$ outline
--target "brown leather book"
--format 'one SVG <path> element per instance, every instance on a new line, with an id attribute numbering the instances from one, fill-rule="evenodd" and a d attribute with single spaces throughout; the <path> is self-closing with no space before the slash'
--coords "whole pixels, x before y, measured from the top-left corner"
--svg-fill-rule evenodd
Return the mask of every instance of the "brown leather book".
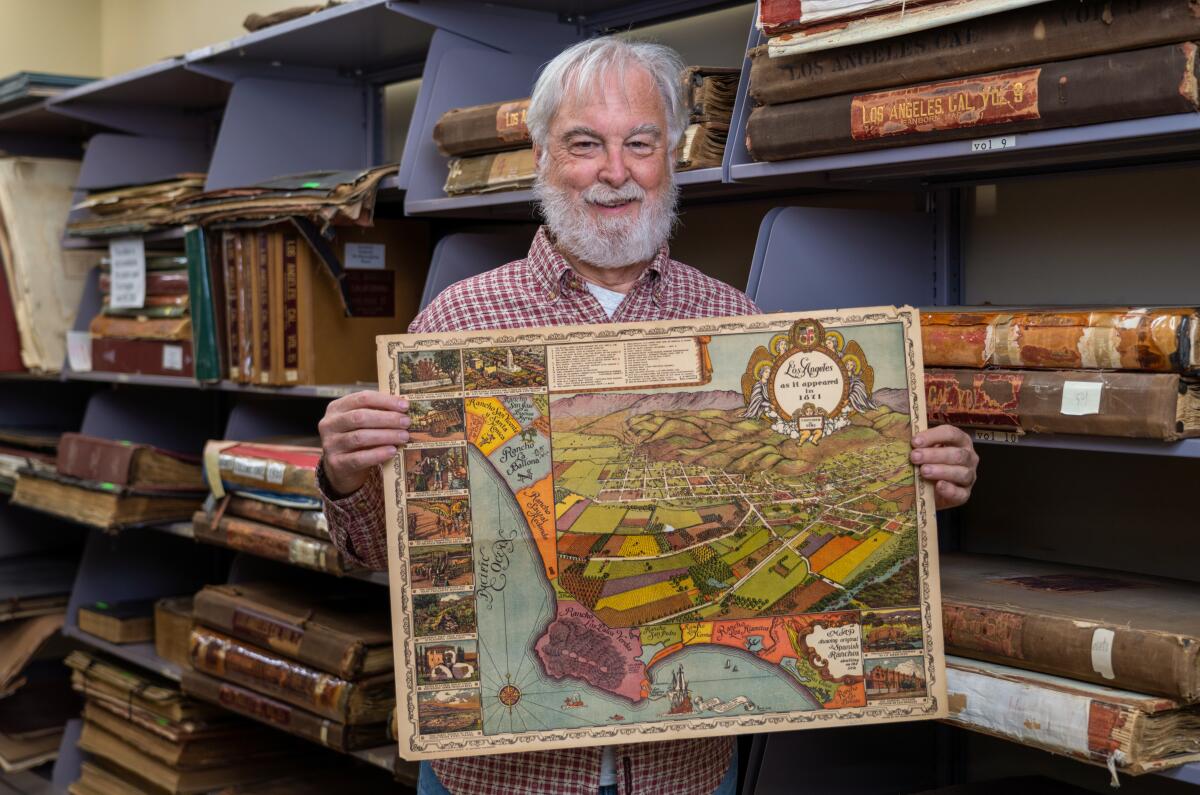
<path id="1" fill-rule="evenodd" d="M 188 273 L 186 269 L 155 271 L 146 270 L 145 293 L 147 298 L 162 296 L 186 296 L 188 292 Z M 99 279 L 99 286 L 101 293 L 106 295 L 110 292 L 111 282 L 111 275 L 107 272 L 101 272 Z"/>
<path id="2" fill-rule="evenodd" d="M 327 520 L 323 511 L 298 509 L 274 504 L 251 498 L 232 496 L 226 510 L 227 514 L 271 525 L 304 535 L 323 540 L 330 540 Z"/>
<path id="3" fill-rule="evenodd" d="M 95 337 L 134 339 L 161 340 L 179 342 L 191 342 L 191 323 L 189 318 L 133 318 L 112 316 L 100 314 L 94 317 L 89 325 L 90 333 Z"/>
<path id="4" fill-rule="evenodd" d="M 433 137 L 440 153 L 449 156 L 473 155 L 528 147 L 530 139 L 526 121 L 529 98 L 451 109 L 440 117 L 433 130 Z"/>
<path id="5" fill-rule="evenodd" d="M 205 586 L 195 597 L 195 621 L 239 639 L 264 647 L 318 669 L 349 680 L 391 671 L 393 666 L 391 625 L 387 602 L 370 601 L 360 596 L 331 594 L 317 594 L 278 583 L 263 582 Z"/>
<path id="6" fill-rule="evenodd" d="M 1200 310 L 1193 308 L 1140 308 L 1118 307 L 1086 308 L 986 308 L 948 308 L 922 312 L 921 325 L 924 365 L 938 367 L 1002 367 L 1048 369 L 1113 369 L 1184 373 L 1200 371 Z"/>
<path id="7" fill-rule="evenodd" d="M 182 596 L 158 599 L 154 607 L 154 635 L 155 651 L 160 657 L 181 667 L 188 667 L 190 663 L 189 651 L 190 633 L 192 625 L 193 596 Z"/>
<path id="8" fill-rule="evenodd" d="M 1074 126 L 1154 116 L 1196 112 L 1198 104 L 1196 43 L 1184 43 L 1058 62 L 861 94 L 847 94 L 753 109 L 747 123 L 747 145 L 755 160 L 771 161 Z"/>
<path id="9" fill-rule="evenodd" d="M 248 644 L 198 624 L 192 630 L 191 651 L 192 666 L 195 670 L 246 687 L 340 723 L 351 725 L 384 724 L 396 702 L 394 675 L 390 673 L 365 678 L 352 682 L 301 664 L 270 651 Z"/>
<path id="10" fill-rule="evenodd" d="M 103 699 L 132 710 L 137 714 L 139 710 L 149 717 L 148 723 L 155 725 L 169 724 L 183 731 L 197 731 L 197 724 L 206 724 L 224 719 L 224 713 L 218 708 L 183 696 L 175 683 L 133 667 L 125 667 L 88 652 L 75 649 L 63 660 L 64 664 L 72 670 L 71 679 L 73 689 L 90 699 Z"/>
<path id="11" fill-rule="evenodd" d="M 926 368 L 925 373 L 927 415 L 931 424 L 946 423 L 966 427 L 1039 433 L 1062 433 L 1158 439 L 1168 441 L 1200 434 L 1200 383 L 1173 374 L 1076 370 L 1055 371 L 948 369 Z"/>
<path id="12" fill-rule="evenodd" d="M 240 344 L 237 319 L 241 310 L 237 285 L 235 265 L 237 253 L 238 233 L 232 230 L 225 230 L 221 232 L 220 249 L 220 269 L 224 300 L 222 314 L 225 325 L 225 352 L 229 380 L 238 381 Z"/>
<path id="13" fill-rule="evenodd" d="M 80 778 L 68 785 L 67 792 L 71 795 L 162 795 L 162 790 L 120 768 L 97 761 L 86 760 L 81 763 Z"/>
<path id="14" fill-rule="evenodd" d="M 684 86 L 689 108 L 689 124 L 715 123 L 728 125 L 731 118 L 741 71 L 739 67 L 688 66 L 683 72 L 681 78 Z"/>
<path id="15" fill-rule="evenodd" d="M 311 741 L 339 751 L 350 751 L 379 746 L 387 742 L 385 723 L 352 726 L 326 719 L 243 686 L 194 670 L 183 672 L 182 681 L 183 691 L 197 698 Z"/>
<path id="16" fill-rule="evenodd" d="M 102 303 L 101 312 L 107 316 L 116 316 L 130 318 L 148 318 L 152 319 L 179 318 L 190 316 L 189 305 L 189 297 L 185 295 L 162 295 L 158 296 L 147 296 L 142 307 L 134 308 L 113 308 L 106 298 Z"/>
<path id="17" fill-rule="evenodd" d="M 79 607 L 77 619 L 79 630 L 116 644 L 152 641 L 154 634 L 153 612 L 154 600 L 149 599 L 113 602 L 99 601 Z"/>
<path id="18" fill-rule="evenodd" d="M 119 373 L 191 377 L 195 374 L 191 341 L 166 342 L 155 340 L 144 340 L 92 337 L 92 370 Z"/>
<path id="19" fill-rule="evenodd" d="M 448 177 L 443 190 L 448 195 L 479 194 L 527 188 L 533 185 L 536 166 L 532 150 L 528 148 L 489 154 L 458 157 L 450 160 Z"/>
<path id="20" fill-rule="evenodd" d="M 217 517 L 201 510 L 193 513 L 193 529 L 197 540 L 246 552 L 258 556 L 322 572 L 341 575 L 350 569 L 339 550 L 328 542 L 290 532 L 284 529 L 228 515 Z"/>
<path id="21" fill-rule="evenodd" d="M 1157 694 L 1188 702 L 1200 701 L 1200 612 L 1200 585 L 1182 581 L 1006 557 L 949 553 L 941 557 L 944 636 L 947 652 L 1144 693 Z"/>
<path id="22" fill-rule="evenodd" d="M 1200 19 L 1189 0 L 1159 0 L 1150 4 L 1139 0 L 1057 0 L 886 39 L 781 57 L 770 57 L 766 44 L 751 50 L 750 95 L 759 104 L 779 104 L 832 95 L 941 80 L 977 73 L 1160 45 L 1200 36 Z"/>
<path id="23" fill-rule="evenodd" d="M 686 128 L 683 139 L 676 153 L 676 166 L 678 171 L 682 171 L 721 166 L 728 135 L 728 124 L 704 123 L 690 125 Z"/>
<path id="24" fill-rule="evenodd" d="M 166 487 L 174 490 L 185 489 L 206 490 L 199 456 L 165 450 L 147 445 L 69 432 L 62 434 L 57 453 L 56 468 L 60 474 L 87 480 L 98 481 L 139 488 Z"/>
<path id="25" fill-rule="evenodd" d="M 203 501 L 202 492 L 184 491 L 135 489 L 28 469 L 21 472 L 11 498 L 12 503 L 110 531 L 127 526 L 187 519 Z"/>

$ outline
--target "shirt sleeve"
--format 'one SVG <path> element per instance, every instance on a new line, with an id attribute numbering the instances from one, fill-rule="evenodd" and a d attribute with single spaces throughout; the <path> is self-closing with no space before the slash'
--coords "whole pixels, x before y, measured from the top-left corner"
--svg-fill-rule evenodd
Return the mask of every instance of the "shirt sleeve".
<path id="1" fill-rule="evenodd" d="M 360 489 L 344 497 L 336 498 L 331 496 L 334 492 L 326 480 L 322 461 L 318 468 L 318 484 L 324 505 L 324 510 L 332 543 L 352 565 L 386 572 L 388 565 L 386 527 L 383 498 L 382 476 L 379 467 L 372 467 L 367 480 Z"/>

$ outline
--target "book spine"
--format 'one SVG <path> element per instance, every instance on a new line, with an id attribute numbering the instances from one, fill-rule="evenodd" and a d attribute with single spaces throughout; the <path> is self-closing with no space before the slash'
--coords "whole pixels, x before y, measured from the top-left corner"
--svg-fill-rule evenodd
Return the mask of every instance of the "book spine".
<path id="1" fill-rule="evenodd" d="M 778 104 L 857 91 L 912 84 L 1045 62 L 1050 62 L 1160 45 L 1200 36 L 1200 18 L 1190 0 L 1166 0 L 1152 4 L 1136 0 L 1081 0 L 1074 4 L 1046 3 L 868 43 L 782 57 L 770 57 L 766 45 L 751 51 L 750 96 L 759 104 Z"/>
<path id="2" fill-rule="evenodd" d="M 772 161 L 959 139 L 980 135 L 997 135 L 1197 111 L 1196 43 L 1185 43 L 1060 62 L 864 94 L 835 96 L 753 109 L 748 121 L 747 144 L 756 160 Z"/>
<path id="3" fill-rule="evenodd" d="M 262 278 L 262 271 L 260 267 L 260 254 L 257 242 L 257 232 L 251 231 L 244 234 L 245 265 L 249 283 L 249 299 L 250 303 L 247 320 L 250 344 L 249 358 L 250 364 L 248 382 L 255 384 L 261 383 L 260 379 L 262 371 L 261 351 L 264 340 L 262 333 L 262 297 L 266 288 Z"/>
<path id="4" fill-rule="evenodd" d="M 334 676 L 307 667 L 198 625 L 192 630 L 190 650 L 192 665 L 198 671 L 248 687 L 256 691 L 313 712 L 320 716 L 344 723 L 349 722 L 349 705 L 354 684 Z"/>
<path id="5" fill-rule="evenodd" d="M 801 22 L 801 0 L 760 0 L 758 24 L 763 33 L 769 36 L 776 35 L 799 26 Z"/>
<path id="6" fill-rule="evenodd" d="M 188 294 L 191 277 L 189 264 L 189 271 L 150 271 L 146 272 L 145 293 L 147 298 L 155 296 L 176 296 Z M 100 292 L 106 295 L 110 292 L 111 275 L 107 273 L 101 273 L 99 279 Z"/>
<path id="7" fill-rule="evenodd" d="M 322 510 L 304 510 L 266 503 L 255 499 L 233 497 L 227 509 L 229 514 L 275 526 L 323 540 L 329 540 L 328 522 Z"/>
<path id="8" fill-rule="evenodd" d="M 283 250 L 283 376 L 286 384 L 298 384 L 300 377 L 299 286 L 299 237 L 292 234 L 283 234 L 282 246 Z"/>
<path id="9" fill-rule="evenodd" d="M 191 340 L 174 343 L 151 340 L 125 339 L 94 337 L 92 341 L 92 368 L 98 371 L 137 374 L 182 376 L 189 377 L 195 374 Z"/>
<path id="10" fill-rule="evenodd" d="M 265 384 L 270 382 L 271 360 L 271 338 L 270 334 L 271 322 L 269 241 L 266 231 L 258 231 L 255 236 L 255 244 L 257 248 L 258 291 L 258 330 L 259 348 L 258 352 L 259 370 L 259 383 Z"/>
<path id="11" fill-rule="evenodd" d="M 211 284 L 209 278 L 208 250 L 203 229 L 197 226 L 188 230 L 185 236 L 185 246 L 188 262 L 187 284 L 189 293 L 190 314 L 192 319 L 192 346 L 195 359 L 194 370 L 197 381 L 214 382 L 221 380 L 219 347 Z"/>
<path id="12" fill-rule="evenodd" d="M 450 162 L 449 173 L 444 189 L 449 196 L 470 193 L 481 193 L 524 188 L 532 185 L 535 175 L 535 163 L 531 148 L 490 154 L 456 158 Z"/>
<path id="13" fill-rule="evenodd" d="M 1089 311 L 923 312 L 921 320 L 923 355 L 927 367 L 1006 367 L 1044 369 L 1116 369 L 1155 372 L 1174 372 L 1188 369 L 1190 353 L 1189 329 L 1196 323 L 1197 311 L 1190 309 L 1134 310 L 1117 309 Z"/>
<path id="14" fill-rule="evenodd" d="M 222 234 L 222 266 L 224 274 L 225 310 L 228 373 L 230 381 L 237 381 L 240 344 L 238 333 L 238 320 L 239 314 L 236 266 L 237 233 L 225 230 Z"/>
<path id="15" fill-rule="evenodd" d="M 1190 427 L 1179 421 L 1180 401 L 1187 399 L 1189 385 L 1173 374 L 1084 371 L 954 370 L 931 368 L 924 370 L 929 423 L 1041 433 L 1063 433 L 1172 440 L 1200 433 L 1200 428 Z"/>
<path id="16" fill-rule="evenodd" d="M 288 704 L 243 687 L 194 671 L 184 671 L 181 683 L 184 692 L 204 701 L 218 705 L 233 712 L 333 749 L 343 751 L 354 750 L 348 742 L 349 733 L 343 724 L 320 718 Z"/>
<path id="17" fill-rule="evenodd" d="M 238 353 L 238 371 L 237 380 L 243 384 L 251 381 L 254 348 L 252 331 L 253 295 L 251 278 L 252 234 L 242 233 L 236 236 L 235 259 L 235 269 L 238 297 L 238 312 L 237 317 L 239 346 Z"/>
<path id="18" fill-rule="evenodd" d="M 1200 697 L 1197 687 L 1197 645 L 1193 639 L 1165 633 L 1142 631 L 1129 626 L 1095 624 L 1061 616 L 1031 614 L 1003 606 L 967 602 L 943 593 L 943 629 L 947 653 L 984 660 L 1121 689 L 1192 701 Z"/>
<path id="19" fill-rule="evenodd" d="M 450 110 L 444 114 L 434 126 L 433 139 L 442 155 L 453 156 L 473 155 L 528 146 L 530 140 L 526 120 L 529 98 Z"/>
<path id="20" fill-rule="evenodd" d="M 93 337 L 174 341 L 191 341 L 191 323 L 189 318 L 174 318 L 146 319 L 101 315 L 97 315 L 90 322 L 89 329 Z"/>
<path id="21" fill-rule="evenodd" d="M 205 513 L 201 514 L 206 518 L 194 520 L 194 531 L 198 539 L 266 558 L 318 571 L 341 575 L 346 571 L 340 552 L 329 543 L 296 534 L 282 529 L 236 517 L 222 516 L 215 527 Z"/>
<path id="22" fill-rule="evenodd" d="M 133 461 L 139 447 L 107 439 L 75 433 L 63 433 L 59 441 L 55 470 L 61 475 L 123 486 L 129 484 L 132 478 Z"/>

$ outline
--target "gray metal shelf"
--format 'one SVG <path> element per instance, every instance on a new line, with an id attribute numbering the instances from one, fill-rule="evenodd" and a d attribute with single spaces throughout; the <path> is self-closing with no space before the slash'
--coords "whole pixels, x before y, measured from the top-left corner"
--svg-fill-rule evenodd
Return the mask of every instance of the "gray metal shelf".
<path id="1" fill-rule="evenodd" d="M 991 445 L 1004 445 L 1018 447 L 1073 450 L 1132 455 L 1145 455 L 1192 458 L 1200 458 L 1200 437 L 1169 442 L 1148 439 L 1071 435 L 1031 434 L 1018 435 L 1012 432 L 975 430 L 970 432 L 976 443 Z"/>
<path id="2" fill-rule="evenodd" d="M 179 666 L 158 656 L 152 642 L 116 644 L 82 631 L 75 624 L 66 624 L 62 631 L 66 636 L 144 669 L 149 670 L 176 682 L 180 682 L 182 671 Z"/>
<path id="3" fill-rule="evenodd" d="M 263 386 L 222 381 L 215 383 L 203 383 L 189 377 L 122 373 L 101 371 L 79 372 L 64 369 L 60 379 L 66 381 L 84 381 L 171 388 L 305 398 L 337 398 L 359 391 L 377 389 L 377 384 L 349 384 L 282 386 Z"/>

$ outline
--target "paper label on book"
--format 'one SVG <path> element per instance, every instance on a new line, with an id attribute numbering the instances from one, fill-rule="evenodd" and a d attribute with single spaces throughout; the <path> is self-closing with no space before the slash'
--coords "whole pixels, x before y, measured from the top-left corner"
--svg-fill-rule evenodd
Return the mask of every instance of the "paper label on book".
<path id="1" fill-rule="evenodd" d="M 162 349 L 162 368 L 166 370 L 182 371 L 184 365 L 183 360 L 183 348 L 179 345 L 164 345 Z"/>
<path id="2" fill-rule="evenodd" d="M 1081 416 L 1096 414 L 1100 413 L 1100 401 L 1104 384 L 1097 382 L 1086 382 L 1066 381 L 1063 386 L 1062 399 L 1060 412 L 1064 415 Z"/>
<path id="3" fill-rule="evenodd" d="M 67 345 L 68 363 L 71 370 L 75 372 L 90 372 L 92 368 L 92 340 L 90 331 L 86 330 L 79 331 L 67 330 Z"/>
<path id="4" fill-rule="evenodd" d="M 347 242 L 344 247 L 343 266 L 348 269 L 360 269 L 381 270 L 385 268 L 385 258 L 386 248 L 385 244 L 361 243 L 353 243 Z"/>
<path id="5" fill-rule="evenodd" d="M 1028 69 L 988 76 L 959 79 L 855 96 L 851 106 L 851 135 L 854 140 L 866 140 L 898 135 L 984 126 L 1040 118 L 1038 103 L 1038 80 L 1041 69 Z"/>
<path id="6" fill-rule="evenodd" d="M 282 485 L 286 471 L 286 463 L 275 461 L 269 461 L 266 467 L 266 480 L 270 483 Z"/>
<path id="7" fill-rule="evenodd" d="M 144 306 L 146 281 L 146 270 L 144 242 L 140 237 L 113 239 L 109 245 L 111 283 L 109 305 L 113 308 L 140 308 Z"/>
<path id="8" fill-rule="evenodd" d="M 1091 661 L 1093 670 L 1107 680 L 1111 680 L 1115 678 L 1112 662 L 1112 656 L 1115 634 L 1111 629 L 1103 628 L 1096 628 L 1093 633 L 1091 644 Z"/>
<path id="9" fill-rule="evenodd" d="M 523 149 L 510 152 L 503 152 L 495 154 L 490 168 L 486 184 L 490 187 L 498 186 L 533 177 L 535 170 L 535 165 L 531 150 Z"/>
<path id="10" fill-rule="evenodd" d="M 499 140 L 508 143 L 526 141 L 529 136 L 526 120 L 529 99 L 524 99 L 517 101 L 505 103 L 499 106 L 496 116 L 496 132 Z"/>
<path id="11" fill-rule="evenodd" d="M 951 722 L 987 731 L 1015 740 L 1039 744 L 1063 753 L 1089 754 L 1089 723 L 1091 699 L 1083 695 L 1059 691 L 1027 682 L 1014 682 L 964 670 L 947 667 L 947 690 L 949 699 L 961 708 L 951 717 Z"/>
<path id="12" fill-rule="evenodd" d="M 262 460 L 247 458 L 238 456 L 233 458 L 233 473 L 238 476 L 259 480 L 266 480 L 267 462 Z"/>

